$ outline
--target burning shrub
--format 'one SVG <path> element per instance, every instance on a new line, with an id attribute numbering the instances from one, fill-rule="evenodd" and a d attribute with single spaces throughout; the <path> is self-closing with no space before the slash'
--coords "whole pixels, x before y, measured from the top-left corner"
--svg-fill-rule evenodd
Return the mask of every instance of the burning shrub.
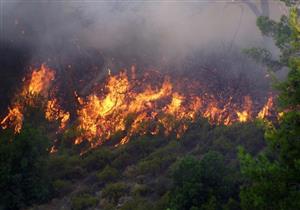
<path id="1" fill-rule="evenodd" d="M 218 92 L 214 89 L 210 90 L 208 85 L 203 84 L 196 80 L 186 79 L 181 80 L 167 75 L 157 75 L 151 72 L 138 75 L 133 70 L 130 75 L 125 70 L 115 75 L 109 73 L 103 85 L 97 84 L 90 95 L 81 97 L 75 91 L 75 97 L 77 101 L 77 110 L 71 112 L 65 111 L 56 95 L 57 91 L 54 84 L 55 72 L 44 64 L 39 68 L 34 70 L 24 79 L 23 86 L 15 98 L 7 114 L 0 123 L 3 128 L 12 127 L 16 133 L 20 131 L 28 109 L 32 107 L 39 107 L 44 113 L 44 118 L 56 125 L 55 134 L 66 132 L 70 134 L 62 135 L 67 138 L 72 138 L 71 142 L 77 145 L 82 154 L 93 148 L 103 144 L 108 141 L 116 146 L 124 144 L 138 136 L 162 136 L 180 139 L 191 126 L 202 118 L 206 118 L 210 124 L 223 125 L 231 125 L 236 122 L 245 122 L 257 119 L 266 119 L 274 114 L 273 105 L 273 96 L 269 96 L 262 105 L 262 100 L 253 99 L 249 94 L 242 95 L 236 90 L 229 90 Z M 53 142 L 52 152 L 57 151 L 58 142 Z M 75 120 L 68 126 L 72 114 Z"/>

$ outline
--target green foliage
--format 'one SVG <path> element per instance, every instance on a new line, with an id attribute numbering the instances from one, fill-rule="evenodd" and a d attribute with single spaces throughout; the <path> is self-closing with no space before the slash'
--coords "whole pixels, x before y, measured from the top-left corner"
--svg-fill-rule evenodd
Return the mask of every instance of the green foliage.
<path id="1" fill-rule="evenodd" d="M 280 178 L 283 175 L 278 162 L 271 163 L 266 157 L 262 155 L 258 156 L 257 160 L 253 159 L 249 154 L 247 154 L 241 149 L 239 153 L 241 165 L 241 170 L 242 174 L 247 176 L 247 178 L 251 181 L 249 185 L 245 185 L 241 190 L 240 197 L 241 195 L 241 204 L 244 209 L 280 209 L 277 202 L 274 201 L 279 197 L 283 196 L 286 191 L 284 184 Z"/>
<path id="2" fill-rule="evenodd" d="M 58 180 L 53 181 L 52 186 L 53 186 L 53 190 L 55 194 L 61 196 L 66 195 L 66 194 L 71 192 L 73 188 L 72 186 L 72 182 L 66 180 L 62 180 L 58 179 Z"/>
<path id="3" fill-rule="evenodd" d="M 232 192 L 234 192 L 233 186 L 227 178 L 228 174 L 228 169 L 225 167 L 222 155 L 216 152 L 209 152 L 199 161 L 190 155 L 180 161 L 173 174 L 174 187 L 171 191 L 170 198 L 170 203 L 171 209 L 177 210 L 178 209 L 182 210 L 189 209 L 214 209 L 218 208 L 223 204 L 227 203 L 228 199 L 232 196 Z"/>
<path id="4" fill-rule="evenodd" d="M 237 146 L 242 145 L 245 147 L 253 154 L 255 154 L 262 149 L 265 144 L 264 141 L 264 131 L 262 127 L 253 122 L 248 123 L 237 123 L 233 125 L 229 126 L 218 126 L 213 129 L 206 131 L 205 129 L 200 132 L 197 130 L 193 131 L 195 137 L 191 136 L 194 141 L 198 143 L 193 153 L 194 154 L 204 154 L 211 150 L 217 151 L 224 155 L 226 159 L 230 160 L 231 164 L 235 163 L 237 158 Z"/>
<path id="5" fill-rule="evenodd" d="M 289 20 L 286 16 L 282 16 L 280 20 L 280 22 L 276 22 L 264 16 L 262 16 L 257 19 L 257 25 L 261 31 L 263 35 L 273 37 L 277 46 L 281 49 L 284 50 L 290 46 L 290 45 L 292 30 L 289 24 Z"/>
<path id="6" fill-rule="evenodd" d="M 135 209 L 136 210 L 140 210 L 153 209 L 153 205 L 149 200 L 139 197 L 137 197 L 135 198 L 128 201 L 124 204 L 124 206 L 123 204 L 121 209 L 124 210 L 131 210 Z"/>
<path id="7" fill-rule="evenodd" d="M 148 155 L 160 146 L 162 146 L 167 141 L 165 139 L 144 137 L 140 137 L 140 138 L 131 139 L 133 140 L 128 144 L 120 146 L 115 152 L 116 158 L 112 161 L 112 166 L 120 170 L 125 168 L 130 165 L 134 164 L 139 160 L 147 156 Z"/>
<path id="8" fill-rule="evenodd" d="M 71 198 L 71 206 L 72 210 L 83 210 L 97 206 L 98 200 L 97 198 L 86 193 L 84 193 L 75 196 Z"/>
<path id="9" fill-rule="evenodd" d="M 278 61 L 273 59 L 272 56 L 271 52 L 263 48 L 259 48 L 259 47 L 257 48 L 250 48 L 243 50 L 245 54 L 252 58 L 254 60 L 258 63 L 260 63 L 266 65 L 266 66 L 274 71 L 278 71 L 279 70 L 283 67 L 281 63 Z"/>
<path id="10" fill-rule="evenodd" d="M 299 107 L 300 101 L 300 67 L 299 48 L 300 28 L 297 19 L 297 10 L 292 8 L 290 18 L 287 22 L 290 32 L 286 41 L 289 43 L 289 53 L 286 57 L 290 71 L 287 80 L 279 85 L 278 88 L 280 91 L 279 100 L 279 108 L 285 112 L 278 125 L 272 126 L 267 129 L 265 135 L 268 142 L 267 150 L 259 155 L 255 158 L 245 152 L 244 150 L 240 149 L 239 156 L 241 168 L 241 172 L 245 178 L 245 182 L 240 194 L 242 209 L 278 209 L 282 210 L 289 209 L 300 209 L 300 192 L 299 188 L 300 182 L 300 115 Z M 274 38 L 280 36 L 281 31 L 275 31 Z M 283 53 L 287 52 L 283 48 Z"/>
<path id="11" fill-rule="evenodd" d="M 297 0 L 279 0 L 283 2 L 288 6 L 292 6 L 297 4 L 296 3 L 299 1 Z"/>
<path id="12" fill-rule="evenodd" d="M 290 60 L 290 65 L 291 69 L 288 75 L 288 77 L 286 81 L 277 85 L 277 88 L 282 92 L 280 93 L 278 102 L 281 109 L 287 109 L 291 107 L 295 107 L 299 105 L 300 97 L 300 63 L 295 62 L 297 61 L 292 60 L 291 62 Z M 299 59 L 298 62 L 300 62 Z"/>
<path id="13" fill-rule="evenodd" d="M 119 198 L 123 196 L 127 193 L 128 189 L 127 185 L 121 182 L 117 183 L 113 183 L 105 185 L 107 186 L 102 190 L 102 197 L 108 199 L 110 203 L 116 204 L 118 202 Z"/>
<path id="14" fill-rule="evenodd" d="M 103 169 L 106 165 L 110 163 L 113 158 L 113 154 L 111 150 L 108 148 L 102 147 L 95 150 L 94 150 L 89 153 L 84 157 L 83 162 L 83 167 L 90 171 Z"/>
<path id="15" fill-rule="evenodd" d="M 115 180 L 119 177 L 119 173 L 117 169 L 110 167 L 112 166 L 107 165 L 102 171 L 97 173 L 96 175 L 99 180 L 105 183 L 110 182 Z"/>
<path id="16" fill-rule="evenodd" d="M 171 192 L 170 198 L 170 202 L 172 209 L 189 209 L 195 206 L 199 206 L 203 203 L 205 199 L 200 197 L 206 193 L 203 192 L 201 180 L 201 171 L 199 161 L 192 157 L 188 156 L 181 161 L 175 170 L 173 175 L 174 183 L 174 188 Z"/>
<path id="17" fill-rule="evenodd" d="M 131 190 L 131 194 L 135 196 L 145 196 L 150 190 L 148 186 L 143 184 L 134 184 Z"/>
<path id="18" fill-rule="evenodd" d="M 166 192 L 165 194 L 161 196 L 159 200 L 155 203 L 155 205 L 154 209 L 157 210 L 166 210 L 168 208 L 169 204 L 169 200 L 170 200 L 169 196 L 169 192 Z"/>
<path id="19" fill-rule="evenodd" d="M 239 201 L 235 200 L 231 198 L 230 198 L 226 204 L 224 206 L 223 204 L 223 209 L 226 210 L 239 210 L 241 209 Z"/>
<path id="20" fill-rule="evenodd" d="M 281 50 L 282 53 L 280 57 L 280 61 L 273 60 L 271 53 L 265 49 L 259 48 L 254 48 L 246 49 L 245 52 L 247 54 L 251 57 L 256 61 L 265 65 L 274 71 L 278 70 L 282 67 L 288 65 L 289 58 L 293 53 L 292 47 L 292 43 L 293 37 L 292 38 L 293 30 L 290 23 L 290 19 L 286 16 L 282 16 L 279 22 L 270 19 L 269 17 L 262 16 L 257 19 L 257 25 L 261 32 L 264 36 L 268 36 L 273 38 L 277 47 Z"/>
<path id="21" fill-rule="evenodd" d="M 50 157 L 49 162 L 49 174 L 54 180 L 57 179 L 64 179 L 73 180 L 78 179 L 82 177 L 86 174 L 85 170 L 81 167 L 81 161 L 79 156 L 77 155 L 71 155 L 67 153 L 62 153 L 64 154 L 56 154 Z"/>
<path id="22" fill-rule="evenodd" d="M 216 196 L 211 196 L 208 201 L 208 202 L 203 205 L 202 205 L 201 209 L 206 210 L 214 210 L 218 209 L 218 205 L 217 200 L 215 197 Z M 194 209 L 200 209 L 198 208 L 191 208 Z"/>
<path id="23" fill-rule="evenodd" d="M 9 209 L 17 209 L 47 200 L 49 196 L 49 192 L 50 182 L 47 175 L 47 164 L 49 141 L 41 131 L 33 128 L 25 124 L 20 134 L 13 135 L 6 131 L 1 134 L 0 149 L 0 187 L 2 194 L 0 198 L 0 208 Z"/>
<path id="24" fill-rule="evenodd" d="M 148 157 L 140 161 L 137 166 L 137 174 L 149 174 L 153 176 L 161 174 L 161 172 L 166 170 L 176 159 L 178 155 L 178 151 L 179 147 L 178 141 L 171 141 L 167 146 L 159 148 L 148 156 Z"/>

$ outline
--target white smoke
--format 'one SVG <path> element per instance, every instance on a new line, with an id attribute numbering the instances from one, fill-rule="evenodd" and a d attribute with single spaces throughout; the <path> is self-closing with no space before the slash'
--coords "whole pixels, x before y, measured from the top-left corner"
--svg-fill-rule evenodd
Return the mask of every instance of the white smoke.
<path id="1" fill-rule="evenodd" d="M 255 23 L 257 17 L 249 7 L 242 1 L 112 1 L 46 1 L 42 0 L 12 1 L 4 1 L 2 3 L 2 24 L 4 28 L 1 34 L 1 40 L 6 41 L 25 44 L 33 49 L 41 57 L 51 57 L 51 53 L 55 54 L 59 53 L 68 54 L 70 45 L 75 45 L 77 49 L 81 50 L 87 47 L 93 47 L 104 53 L 108 53 L 112 56 L 121 55 L 135 57 L 143 56 L 158 59 L 175 60 L 183 58 L 193 51 L 206 50 L 212 46 L 216 48 L 229 47 L 233 45 L 242 48 L 253 46 L 263 46 L 273 49 L 272 42 L 263 39 Z M 268 4 L 271 18 L 279 18 L 282 13 L 282 4 L 271 0 Z M 259 2 L 253 0 L 257 7 L 259 9 Z"/>

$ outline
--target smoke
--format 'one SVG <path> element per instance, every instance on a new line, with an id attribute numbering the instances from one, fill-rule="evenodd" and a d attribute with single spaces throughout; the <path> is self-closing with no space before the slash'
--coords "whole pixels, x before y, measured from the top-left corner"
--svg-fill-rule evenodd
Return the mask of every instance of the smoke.
<path id="1" fill-rule="evenodd" d="M 273 50 L 272 42 L 264 40 L 255 24 L 256 16 L 243 1 L 189 1 L 185 2 L 169 1 L 85 1 L 30 1 L 2 1 L 2 21 L 1 42 L 8 42 L 14 45 L 28 48 L 32 53 L 32 58 L 43 60 L 58 56 L 67 57 L 78 53 L 87 54 L 86 49 L 92 48 L 112 58 L 134 62 L 142 59 L 155 63 L 179 61 L 195 51 L 208 50 L 212 48 L 227 51 L 233 46 L 240 48 L 255 46 L 264 46 Z M 277 18 L 281 15 L 280 4 L 273 1 L 269 1 L 270 16 Z M 258 10 L 261 5 L 257 4 Z"/>
<path id="2" fill-rule="evenodd" d="M 249 80 L 249 90 L 266 89 L 265 74 L 259 66 L 241 54 L 241 49 L 254 46 L 265 47 L 276 53 L 276 49 L 271 39 L 263 38 L 255 23 L 258 14 L 264 14 L 259 1 L 221 1 L 215 0 L 191 1 L 117 1 L 95 0 L 91 1 L 35 0 L 0 0 L 0 51 L 1 55 L 0 64 L 1 102 L 0 111 L 6 109 L 9 100 L 13 95 L 28 66 L 37 66 L 45 62 L 57 71 L 59 76 L 63 78 L 60 89 L 64 90 L 61 97 L 66 102 L 74 100 L 74 90 L 83 95 L 88 94 L 94 84 L 99 82 L 106 74 L 107 67 L 116 72 L 121 68 L 128 68 L 133 64 L 137 64 L 138 69 L 155 69 L 160 71 L 194 73 L 203 69 L 213 69 L 208 76 L 206 72 L 197 74 L 202 80 L 224 89 L 224 86 L 234 84 L 228 81 L 239 81 L 242 76 Z M 284 11 L 282 6 L 279 2 L 271 0 L 262 0 L 268 8 L 268 12 L 271 18 L 278 19 Z M 213 77 L 209 81 L 206 77 Z"/>

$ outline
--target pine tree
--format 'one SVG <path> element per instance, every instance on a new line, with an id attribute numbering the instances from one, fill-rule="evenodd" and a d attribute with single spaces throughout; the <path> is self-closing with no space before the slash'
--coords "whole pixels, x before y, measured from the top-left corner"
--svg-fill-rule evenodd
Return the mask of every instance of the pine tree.
<path id="1" fill-rule="evenodd" d="M 281 49 L 284 54 L 287 67 L 290 69 L 286 81 L 276 85 L 279 91 L 278 104 L 278 108 L 282 114 L 277 125 L 267 126 L 265 135 L 268 145 L 265 151 L 261 153 L 258 157 L 253 157 L 242 149 L 238 152 L 241 166 L 241 172 L 245 178 L 245 183 L 240 192 L 241 204 L 243 209 L 251 209 L 274 210 L 278 209 L 283 210 L 296 209 L 300 209 L 300 53 L 300 26 L 298 16 L 298 11 L 295 7 L 290 9 L 290 16 L 288 19 L 288 26 L 292 33 L 286 33 L 286 31 L 276 30 L 270 35 L 278 39 L 283 36 L 289 36 L 279 43 L 287 43 Z"/>

